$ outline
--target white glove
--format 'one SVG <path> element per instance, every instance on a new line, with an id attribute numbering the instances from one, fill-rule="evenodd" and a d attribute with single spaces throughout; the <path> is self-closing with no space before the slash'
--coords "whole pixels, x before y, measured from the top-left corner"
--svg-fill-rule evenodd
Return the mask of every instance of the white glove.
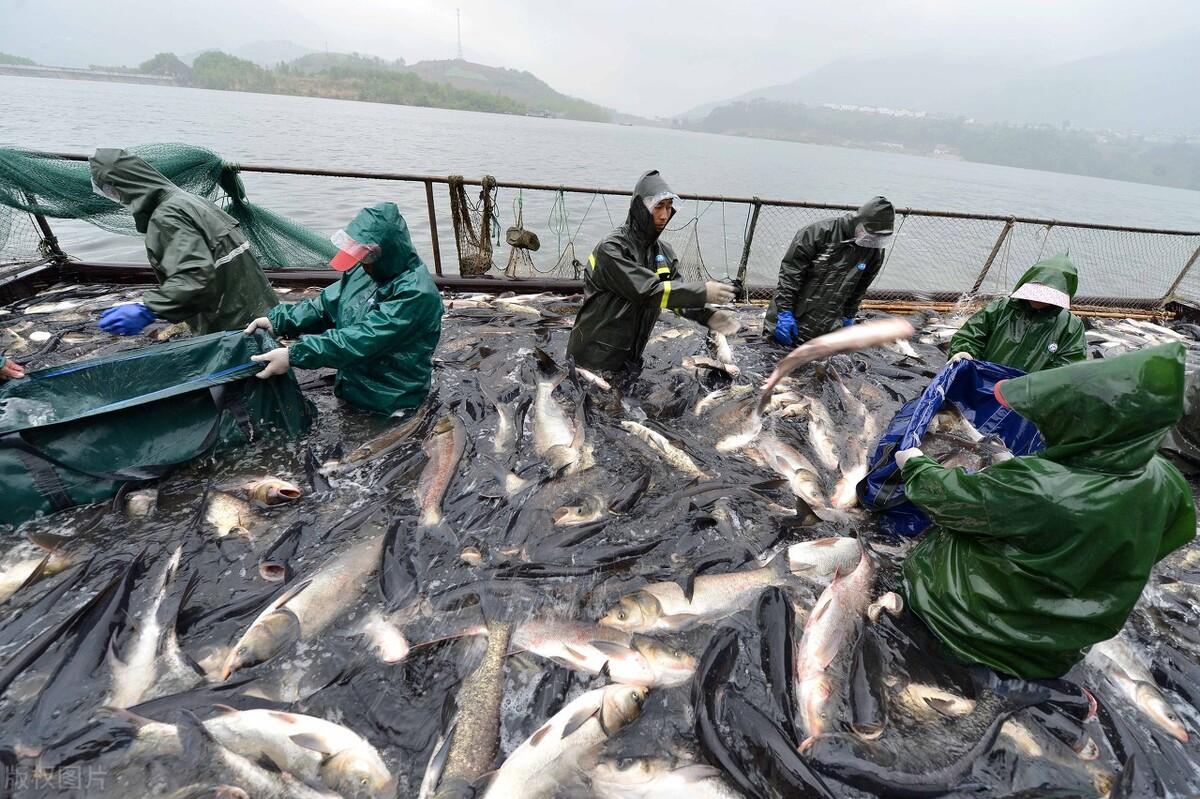
<path id="1" fill-rule="evenodd" d="M 244 333 L 248 335 L 252 334 L 257 329 L 263 329 L 269 333 L 274 333 L 273 328 L 271 323 L 267 317 L 260 317 L 255 319 L 245 328 Z"/>
<path id="2" fill-rule="evenodd" d="M 707 322 L 707 327 L 719 334 L 727 336 L 731 336 L 737 333 L 740 328 L 740 324 L 731 312 L 723 310 L 715 310 Z"/>
<path id="3" fill-rule="evenodd" d="M 287 347 L 279 347 L 262 354 L 251 356 L 252 361 L 266 363 L 266 367 L 255 376 L 264 379 L 279 375 L 286 374 L 290 367 L 289 353 Z"/>
<path id="4" fill-rule="evenodd" d="M 894 458 L 898 468 L 903 468 L 906 462 L 912 458 L 925 455 L 919 447 L 912 447 L 896 452 Z"/>
<path id="5" fill-rule="evenodd" d="M 732 302 L 735 296 L 734 289 L 727 284 L 711 281 L 705 282 L 706 298 L 706 304 L 723 304 Z"/>
<path id="6" fill-rule="evenodd" d="M 973 360 L 973 356 L 969 353 L 965 351 L 961 351 L 956 353 L 950 358 L 948 362 L 951 363 L 957 362 L 961 360 Z"/>

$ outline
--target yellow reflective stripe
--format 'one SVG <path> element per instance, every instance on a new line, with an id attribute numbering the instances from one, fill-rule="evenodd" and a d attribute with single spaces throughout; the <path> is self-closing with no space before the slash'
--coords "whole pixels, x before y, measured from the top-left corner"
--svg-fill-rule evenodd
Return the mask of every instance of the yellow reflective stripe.
<path id="1" fill-rule="evenodd" d="M 590 253 L 588 259 L 589 267 L 594 270 L 596 266 L 596 261 L 594 253 Z"/>
<path id="2" fill-rule="evenodd" d="M 659 276 L 669 275 L 671 271 L 670 267 L 659 267 L 656 271 L 656 275 Z"/>
<path id="3" fill-rule="evenodd" d="M 671 289 L 671 281 L 668 280 L 661 283 L 663 290 L 660 306 L 661 309 L 667 309 L 668 301 Z"/>

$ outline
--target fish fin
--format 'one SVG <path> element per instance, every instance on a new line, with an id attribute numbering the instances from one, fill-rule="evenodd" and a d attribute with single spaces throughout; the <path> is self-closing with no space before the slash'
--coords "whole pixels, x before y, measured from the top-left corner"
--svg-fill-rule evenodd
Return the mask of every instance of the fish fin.
<path id="1" fill-rule="evenodd" d="M 1109 794 L 1109 799 L 1131 799 L 1135 794 L 1137 760 L 1135 753 L 1131 753 L 1123 765 L 1121 774 Z"/>
<path id="2" fill-rule="evenodd" d="M 575 713 L 566 723 L 563 729 L 561 737 L 564 739 L 576 731 L 588 720 L 594 717 L 599 717 L 599 708 L 587 709 L 585 708 Z"/>
<path id="3" fill-rule="evenodd" d="M 777 478 L 753 483 L 748 488 L 753 491 L 775 491 L 788 486 L 788 480 L 781 478 Z"/>
<path id="4" fill-rule="evenodd" d="M 573 657 L 581 661 L 586 660 L 586 656 L 581 653 L 569 645 L 564 645 L 564 649 Z"/>
<path id="5" fill-rule="evenodd" d="M 289 588 L 272 602 L 273 608 L 278 609 L 282 608 L 286 603 L 295 597 L 312 583 L 312 579 L 308 578 Z"/>
<path id="6" fill-rule="evenodd" d="M 194 744 L 201 744 L 209 746 L 220 746 L 212 734 L 204 725 L 200 718 L 192 710 L 184 709 L 179 711 L 176 725 L 181 734 L 184 752 L 197 748 Z"/>
<path id="7" fill-rule="evenodd" d="M 531 747 L 537 746 L 546 735 L 552 727 L 549 723 L 547 723 L 537 730 L 529 739 Z"/>
<path id="8" fill-rule="evenodd" d="M 960 714 L 955 713 L 953 709 L 954 705 L 951 701 L 944 699 L 933 697 L 924 697 L 924 702 L 932 709 L 941 715 L 947 718 L 957 718 Z"/>
<path id="9" fill-rule="evenodd" d="M 212 708 L 222 715 L 239 712 L 237 709 L 229 705 L 217 703 L 217 704 L 212 705 Z"/>
<path id="10" fill-rule="evenodd" d="M 685 626 L 691 623 L 701 617 L 696 614 L 678 613 L 659 617 L 659 622 L 663 622 L 670 626 L 678 625 Z"/>
<path id="11" fill-rule="evenodd" d="M 290 736 L 290 740 L 299 746 L 319 753 L 326 756 L 334 754 L 332 749 L 320 736 L 310 733 L 302 733 Z"/>
<path id="12" fill-rule="evenodd" d="M 721 770 L 711 765 L 700 763 L 694 763 L 671 770 L 671 774 L 680 778 L 686 783 L 697 782 L 718 777 L 722 774 Z"/>
<path id="13" fill-rule="evenodd" d="M 596 640 L 588 643 L 603 654 L 610 657 L 617 657 L 626 655 L 633 651 L 627 646 L 608 641 Z"/>
<path id="14" fill-rule="evenodd" d="M 606 659 L 597 675 L 606 679 L 611 679 L 612 675 L 611 676 L 610 661 Z"/>
<path id="15" fill-rule="evenodd" d="M 127 709 L 108 706 L 103 706 L 101 710 L 139 729 L 149 724 L 154 723 L 152 719 L 146 717 L 138 714 Z"/>
<path id="16" fill-rule="evenodd" d="M 28 541 L 49 552 L 56 552 L 72 541 L 72 537 L 58 535 L 53 533 L 39 532 L 29 532 L 26 537 Z"/>
<path id="17" fill-rule="evenodd" d="M 533 353 L 536 359 L 539 372 L 544 376 L 551 378 L 551 382 L 553 386 L 557 386 L 566 376 L 566 374 L 552 357 L 539 347 L 535 347 Z"/>
<path id="18" fill-rule="evenodd" d="M 268 755 L 264 753 L 254 760 L 254 764 L 267 771 L 282 777 L 285 773 L 281 767 Z"/>
<path id="19" fill-rule="evenodd" d="M 119 656 L 116 650 L 116 640 L 117 636 L 113 635 L 108 642 L 106 657 L 106 661 L 108 662 L 110 669 L 118 668 L 122 668 L 127 665 Z"/>

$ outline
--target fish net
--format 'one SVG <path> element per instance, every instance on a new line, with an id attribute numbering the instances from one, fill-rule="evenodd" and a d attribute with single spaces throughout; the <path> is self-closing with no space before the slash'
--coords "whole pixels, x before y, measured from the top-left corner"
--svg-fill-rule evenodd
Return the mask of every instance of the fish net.
<path id="1" fill-rule="evenodd" d="M 496 180 L 490 176 L 484 176 L 478 202 L 473 203 L 467 198 L 463 177 L 458 175 L 449 177 L 449 186 L 452 216 L 455 232 L 455 241 L 459 260 L 460 274 L 464 276 L 478 276 L 486 273 L 493 268 L 493 246 L 491 238 L 492 233 L 496 190 Z M 497 219 L 494 229 L 499 230 L 499 223 Z"/>
<path id="2" fill-rule="evenodd" d="M 37 236 L 29 215 L 37 213 L 49 218 L 83 220 L 111 233 L 138 235 L 130 211 L 92 192 L 89 164 L 84 161 L 65 159 L 52 154 L 0 148 L 0 265 L 35 260 L 29 256 L 39 251 L 29 235 Z M 327 263 L 336 249 L 327 238 L 248 199 L 240 177 L 238 164 L 223 161 L 218 154 L 203 148 L 181 144 L 155 144 L 130 148 L 183 190 L 213 201 L 238 221 L 259 263 L 267 267 L 318 268 Z"/>

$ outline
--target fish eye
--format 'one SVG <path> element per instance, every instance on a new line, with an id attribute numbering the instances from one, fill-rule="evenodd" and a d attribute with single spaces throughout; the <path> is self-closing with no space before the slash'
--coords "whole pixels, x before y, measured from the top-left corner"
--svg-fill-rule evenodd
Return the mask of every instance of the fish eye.
<path id="1" fill-rule="evenodd" d="M 618 620 L 623 621 L 627 619 L 628 614 L 623 610 L 619 610 L 617 614 Z"/>

